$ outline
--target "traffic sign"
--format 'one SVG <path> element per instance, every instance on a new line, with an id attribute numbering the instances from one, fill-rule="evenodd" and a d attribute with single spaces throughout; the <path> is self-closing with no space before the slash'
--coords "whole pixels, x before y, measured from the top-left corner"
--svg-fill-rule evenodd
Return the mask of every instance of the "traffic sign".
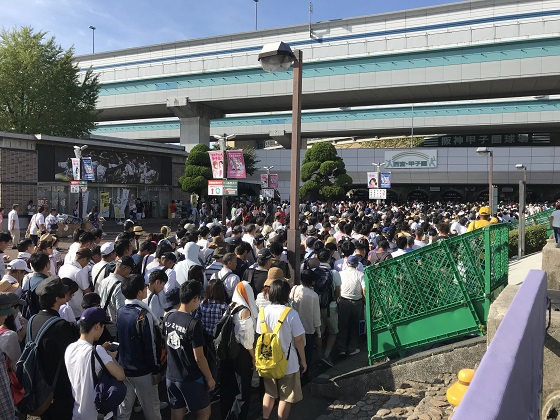
<path id="1" fill-rule="evenodd" d="M 262 197 L 265 198 L 271 198 L 273 199 L 275 195 L 275 190 L 273 189 L 262 189 L 261 192 Z"/>
<path id="2" fill-rule="evenodd" d="M 369 189 L 369 199 L 385 200 L 387 195 L 387 190 L 385 189 L 376 188 L 373 188 Z"/>
<path id="3" fill-rule="evenodd" d="M 208 195 L 219 196 L 238 196 L 238 182 L 230 180 L 208 180 Z"/>

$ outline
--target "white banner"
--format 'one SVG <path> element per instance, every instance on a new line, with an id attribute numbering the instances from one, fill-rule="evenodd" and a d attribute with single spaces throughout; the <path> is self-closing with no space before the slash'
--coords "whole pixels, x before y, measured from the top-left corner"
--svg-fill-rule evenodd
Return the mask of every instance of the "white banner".
<path id="1" fill-rule="evenodd" d="M 384 200 L 386 199 L 387 191 L 386 189 L 373 188 L 369 188 L 369 199 L 373 199 Z"/>
<path id="2" fill-rule="evenodd" d="M 437 167 L 437 150 L 410 150 L 406 149 L 402 151 L 385 151 L 385 158 L 386 162 L 385 169 L 429 169 Z"/>

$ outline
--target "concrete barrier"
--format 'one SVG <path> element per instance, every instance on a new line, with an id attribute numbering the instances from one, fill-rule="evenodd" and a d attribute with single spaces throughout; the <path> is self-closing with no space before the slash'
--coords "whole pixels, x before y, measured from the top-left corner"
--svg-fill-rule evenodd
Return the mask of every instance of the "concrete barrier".
<path id="1" fill-rule="evenodd" d="M 556 248 L 556 244 L 554 239 L 548 239 L 546 244 L 542 251 L 542 268 L 547 274 L 547 289 L 560 290 L 560 248 Z"/>
<path id="2" fill-rule="evenodd" d="M 530 270 L 498 328 L 492 341 L 478 368 L 473 380 L 459 407 L 453 416 L 453 420 L 539 419 L 541 412 L 541 397 L 543 377 L 543 355 L 546 321 L 546 272 L 539 270 Z"/>

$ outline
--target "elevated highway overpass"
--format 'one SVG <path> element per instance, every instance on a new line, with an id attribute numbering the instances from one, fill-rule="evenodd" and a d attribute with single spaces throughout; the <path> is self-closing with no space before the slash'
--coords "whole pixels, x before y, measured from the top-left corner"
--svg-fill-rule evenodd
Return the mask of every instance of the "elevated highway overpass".
<path id="1" fill-rule="evenodd" d="M 545 100 L 528 99 L 496 102 L 490 101 L 413 106 L 387 106 L 370 108 L 322 111 L 310 111 L 302 113 L 302 137 L 307 138 L 345 136 L 389 136 L 403 133 L 410 134 L 412 126 L 415 134 L 497 132 L 556 132 L 560 127 L 560 98 Z M 291 113 L 271 113 L 254 115 L 232 116 L 211 120 L 210 135 L 227 133 L 237 135 L 237 140 L 264 140 L 280 136 L 291 131 Z M 93 134 L 130 139 L 147 139 L 178 144 L 180 137 L 180 121 L 176 118 L 160 120 L 100 124 Z"/>
<path id="2" fill-rule="evenodd" d="M 229 125 L 235 121 L 223 117 L 241 113 L 286 111 L 291 107 L 291 73 L 267 74 L 259 68 L 257 57 L 263 44 L 282 40 L 304 51 L 303 107 L 308 110 L 328 108 L 530 96 L 560 93 L 560 7 L 556 1 L 480 0 L 392 13 L 315 23 L 311 30 L 305 25 L 101 53 L 78 57 L 80 68 L 90 67 L 99 75 L 102 87 L 98 104 L 102 121 L 108 122 L 156 118 L 176 118 L 179 122 L 180 142 L 189 148 L 200 141 L 207 142 L 211 131 L 225 119 Z M 236 128 L 240 135 L 261 136 L 260 127 L 241 133 L 242 128 Z M 392 120 L 395 127 L 406 125 Z"/>

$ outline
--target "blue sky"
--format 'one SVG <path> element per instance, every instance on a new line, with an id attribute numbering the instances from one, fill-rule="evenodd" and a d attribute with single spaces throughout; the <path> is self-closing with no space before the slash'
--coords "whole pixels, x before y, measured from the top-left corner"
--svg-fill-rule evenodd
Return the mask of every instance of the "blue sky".
<path id="1" fill-rule="evenodd" d="M 252 31 L 255 25 L 255 0 L 170 0 L 164 1 L 140 0 L 1 0 L 0 26 L 6 29 L 25 26 L 48 32 L 66 49 L 74 44 L 76 55 L 90 53 L 92 49 L 92 31 L 87 27 L 95 25 L 95 51 L 99 52 L 232 33 Z M 402 0 L 398 1 L 376 0 L 314 0 L 312 21 L 321 21 L 401 10 L 456 2 L 453 0 Z M 305 0 L 258 0 L 258 28 L 263 29 L 307 23 L 309 1 Z"/>

